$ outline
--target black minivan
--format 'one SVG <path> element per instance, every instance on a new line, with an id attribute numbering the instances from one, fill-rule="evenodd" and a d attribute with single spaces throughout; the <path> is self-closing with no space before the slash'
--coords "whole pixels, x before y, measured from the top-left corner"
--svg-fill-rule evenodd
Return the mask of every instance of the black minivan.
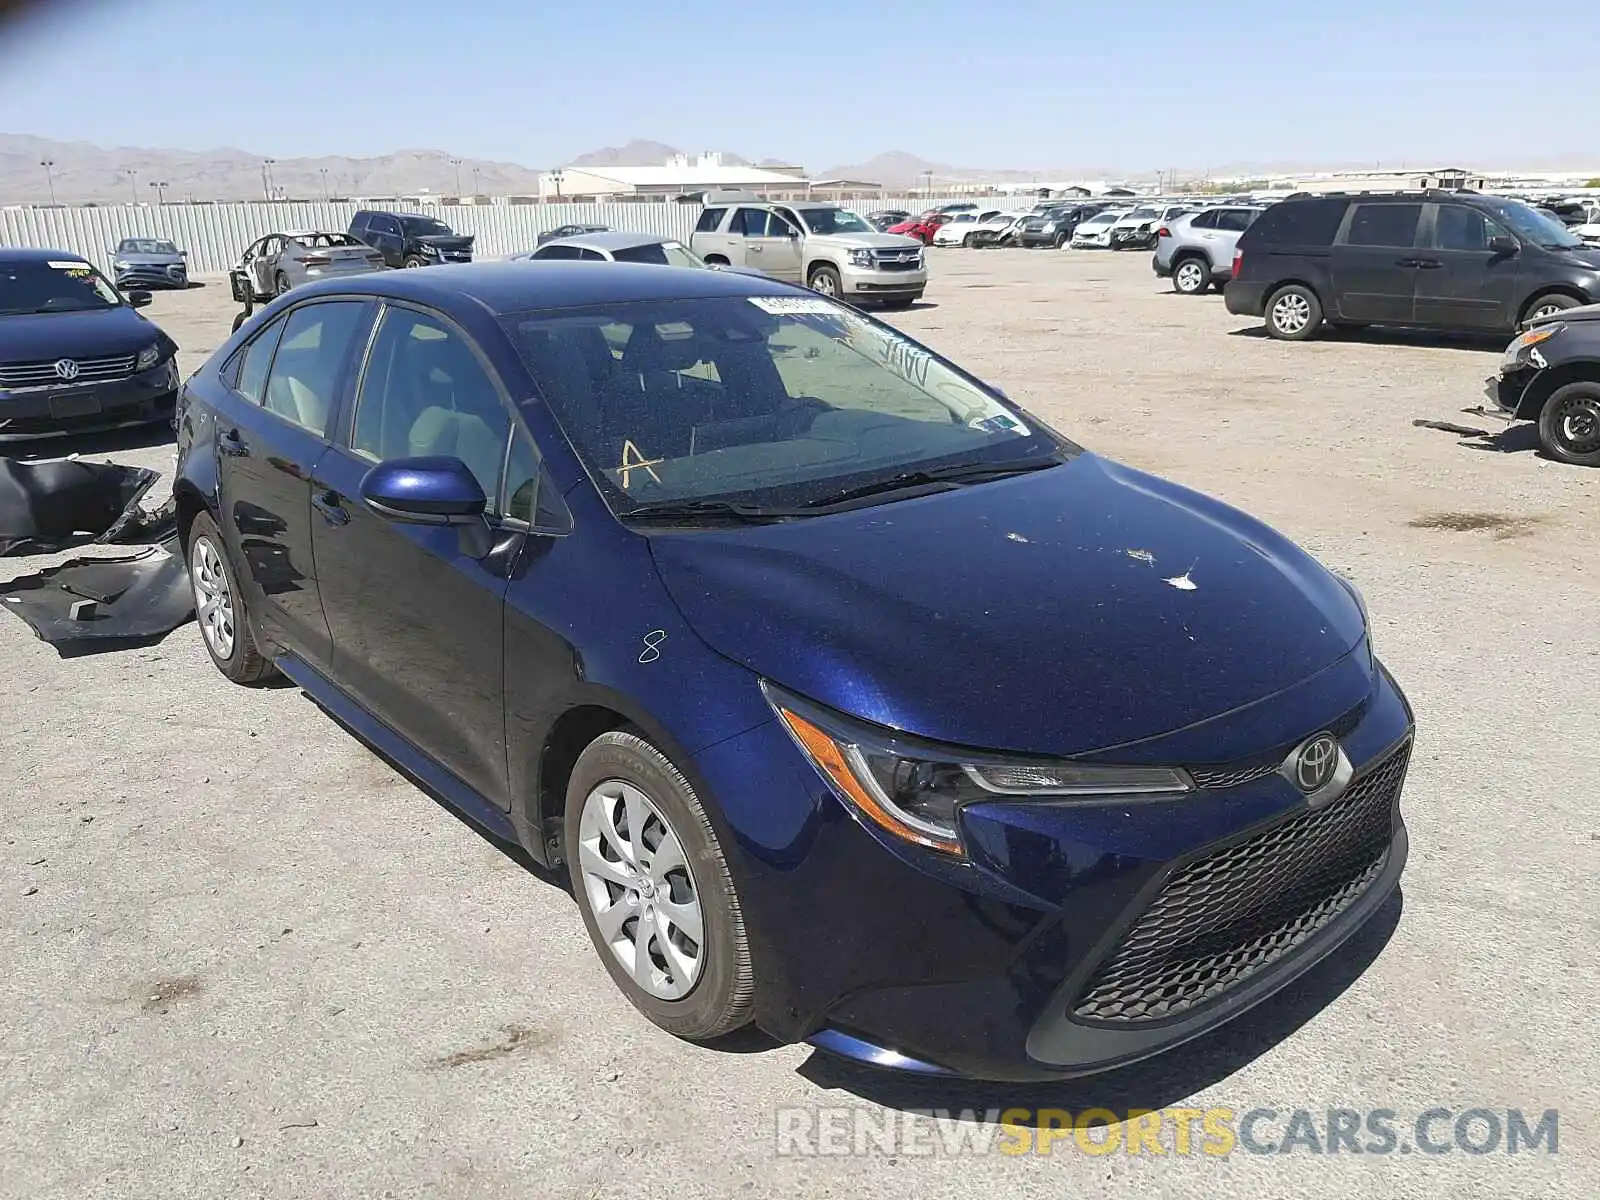
<path id="1" fill-rule="evenodd" d="M 1277 339 L 1300 341 L 1316 335 L 1325 320 L 1336 327 L 1409 326 L 1464 332 L 1511 333 L 1527 321 L 1600 299 L 1600 251 L 1589 249 L 1559 223 L 1519 201 L 1467 192 L 1431 191 L 1291 197 L 1269 208 L 1240 238 L 1224 300 L 1231 314 L 1265 317 L 1267 331 Z"/>

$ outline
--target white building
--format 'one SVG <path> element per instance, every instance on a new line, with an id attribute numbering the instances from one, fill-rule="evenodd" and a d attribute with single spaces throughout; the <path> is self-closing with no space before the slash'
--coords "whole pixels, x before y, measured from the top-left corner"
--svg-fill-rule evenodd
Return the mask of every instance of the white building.
<path id="1" fill-rule="evenodd" d="M 796 198 L 806 196 L 809 184 L 801 167 L 766 168 L 725 164 L 720 154 L 708 153 L 691 158 L 681 154 L 658 166 L 566 167 L 540 174 L 540 196 L 546 201 L 601 202 L 624 200 L 666 200 L 708 190 L 738 190 Z"/>

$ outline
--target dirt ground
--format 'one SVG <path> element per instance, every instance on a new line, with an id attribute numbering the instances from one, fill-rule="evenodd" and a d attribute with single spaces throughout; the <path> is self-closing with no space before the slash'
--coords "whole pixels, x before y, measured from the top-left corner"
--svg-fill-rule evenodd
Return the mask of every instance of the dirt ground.
<path id="1" fill-rule="evenodd" d="M 1502 429 L 1468 413 L 1504 345 L 1376 333 L 1280 345 L 1211 296 L 1183 299 L 1153 277 L 1144 254 L 935 251 L 928 303 L 895 319 L 1091 449 L 1205 490 L 1264 518 L 1361 584 L 1373 614 L 1376 646 L 1415 703 L 1420 733 L 1404 804 L 1413 846 L 1401 896 L 1347 947 L 1287 991 L 1206 1041 L 1111 1076 L 1035 1088 L 932 1084 L 851 1070 L 802 1047 L 694 1048 L 654 1030 L 611 987 L 568 897 L 425 797 L 291 688 L 235 689 L 210 668 L 192 625 L 152 648 L 62 662 L 17 620 L 0 616 L 0 1065 L 0 1196 L 45 1200 L 99 1197 L 914 1197 L 1215 1196 L 1543 1197 L 1593 1195 L 1600 1175 L 1600 994 L 1592 959 L 1600 924 L 1600 688 L 1600 474 L 1543 460 L 1527 427 L 1477 439 L 1413 426 L 1415 418 Z M 1051 1154 L 923 1155 L 908 1147 L 818 1158 L 779 1154 L 783 1111 L 840 1108 L 871 1122 L 922 1108 L 1273 1108 L 1259 1140 L 1277 1143 L 1291 1110 L 1394 1109 L 1403 1135 L 1424 1109 L 1559 1110 L 1559 1153 L 1343 1153 L 1087 1154 L 1066 1140 Z M 147 310 L 182 344 L 185 374 L 226 336 L 233 309 L 219 280 Z M 171 472 L 172 446 L 113 437 L 77 449 Z M 54 559 L 0 559 L 0 579 L 36 570 Z"/>

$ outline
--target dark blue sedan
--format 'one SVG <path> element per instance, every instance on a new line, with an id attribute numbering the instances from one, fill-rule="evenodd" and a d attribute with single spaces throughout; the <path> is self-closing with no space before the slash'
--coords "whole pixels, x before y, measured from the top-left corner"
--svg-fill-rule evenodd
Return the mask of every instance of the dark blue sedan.
<path id="1" fill-rule="evenodd" d="M 1395 888 L 1407 853 L 1399 802 L 1414 726 L 1404 696 L 1374 655 L 1358 592 L 1266 526 L 1211 499 L 1088 453 L 941 356 L 853 309 L 773 280 L 669 267 L 514 262 L 362 276 L 298 289 L 247 321 L 182 390 L 176 496 L 206 650 L 229 679 L 248 684 L 279 671 L 434 793 L 544 864 L 564 866 L 600 960 L 630 1001 L 672 1034 L 709 1040 L 746 1024 L 878 1065 L 1008 1080 L 1106 1070 L 1191 1039 L 1267 997 L 1350 937 Z"/>
<path id="2" fill-rule="evenodd" d="M 92 264 L 75 254 L 54 250 L 0 248 L 0 442 L 171 421 L 179 382 L 175 342 L 137 310 L 151 302 L 150 292 L 120 293 Z"/>

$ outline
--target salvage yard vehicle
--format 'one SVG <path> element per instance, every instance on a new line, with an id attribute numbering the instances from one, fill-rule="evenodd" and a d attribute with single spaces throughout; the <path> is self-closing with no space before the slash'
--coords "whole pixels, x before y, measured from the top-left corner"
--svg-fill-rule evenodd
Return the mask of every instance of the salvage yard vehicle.
<path id="1" fill-rule="evenodd" d="M 138 311 L 153 300 L 148 291 L 131 291 L 125 296 L 88 261 L 67 251 L 0 247 L 0 442 L 96 431 L 171 421 L 179 379 L 174 341 Z"/>
<path id="2" fill-rule="evenodd" d="M 570 223 L 541 232 L 536 238 L 536 246 L 541 246 L 552 240 L 568 238 L 582 234 L 609 232 L 611 227 L 599 224 Z"/>
<path id="3" fill-rule="evenodd" d="M 1286 199 L 1266 211 L 1239 239 L 1224 301 L 1232 314 L 1264 317 L 1268 334 L 1282 340 L 1301 341 L 1316 336 L 1325 320 L 1338 329 L 1373 325 L 1406 326 L 1465 333 L 1512 333 L 1522 325 L 1600 299 L 1600 251 L 1588 248 L 1560 224 L 1519 201 L 1473 193 L 1437 191 L 1331 194 Z"/>
<path id="4" fill-rule="evenodd" d="M 1170 221 L 1192 210 L 1194 205 L 1166 204 L 1138 206 L 1126 212 L 1110 227 L 1108 243 L 1112 250 L 1154 249 L 1157 242 L 1157 230 L 1165 222 Z"/>
<path id="5" fill-rule="evenodd" d="M 1102 210 L 1077 224 L 1068 240 L 1068 245 L 1072 248 L 1111 248 L 1111 230 L 1127 212 L 1127 207 Z"/>
<path id="6" fill-rule="evenodd" d="M 866 221 L 880 231 L 887 231 L 890 227 L 911 219 L 912 214 L 904 210 L 878 210 L 865 214 Z"/>
<path id="7" fill-rule="evenodd" d="M 474 236 L 457 234 L 446 224 L 436 218 L 416 213 L 361 210 L 353 216 L 348 234 L 380 252 L 386 266 L 393 268 L 412 268 L 471 261 Z"/>
<path id="8" fill-rule="evenodd" d="M 800 283 L 821 294 L 893 308 L 906 308 L 922 297 L 928 280 L 922 247 L 912 238 L 879 232 L 853 211 L 829 203 L 770 203 L 747 193 L 712 193 L 690 240 L 690 247 L 709 264 L 754 268 L 776 279 Z"/>
<path id="9" fill-rule="evenodd" d="M 979 240 L 979 235 L 997 228 L 1004 228 L 1014 222 L 1018 214 L 996 210 L 983 210 L 976 213 L 958 213 L 935 231 L 932 244 L 936 246 L 962 246 L 970 248 Z"/>
<path id="10" fill-rule="evenodd" d="M 1600 305 L 1575 308 L 1535 321 L 1508 345 L 1496 375 L 1487 380 L 1486 393 L 1493 404 L 1510 418 L 1536 422 L 1541 448 L 1552 458 L 1575 465 L 1600 467 Z"/>
<path id="11" fill-rule="evenodd" d="M 596 954 L 626 999 L 671 1034 L 708 1041 L 753 1022 L 773 1038 L 908 1071 L 1027 1081 L 1114 1068 L 1206 1034 L 1305 973 L 1371 919 L 1396 887 L 1408 852 L 1400 801 L 1414 725 L 1405 697 L 1376 657 L 1360 593 L 1272 529 L 1218 501 L 1087 452 L 954 363 L 853 307 L 775 280 L 661 266 L 493 263 L 366 275 L 299 288 L 261 311 L 184 384 L 174 497 L 205 650 L 225 677 L 246 684 L 280 672 L 436 796 L 546 867 L 564 870 Z M 538 960 L 537 932 L 505 927 L 503 953 Z"/>
<path id="12" fill-rule="evenodd" d="M 381 253 L 349 234 L 308 230 L 291 230 L 262 237 L 247 247 L 235 269 L 250 281 L 255 300 L 265 300 L 283 294 L 295 286 L 325 278 L 336 277 L 383 269 L 386 264 Z"/>
<path id="13" fill-rule="evenodd" d="M 1172 277 L 1174 290 L 1185 295 L 1199 295 L 1214 286 L 1222 287 L 1231 278 L 1234 252 L 1240 235 L 1265 211 L 1261 206 L 1218 206 L 1183 215 L 1162 224 L 1156 231 L 1156 248 L 1151 265 L 1157 277 Z"/>
<path id="14" fill-rule="evenodd" d="M 1022 222 L 1015 239 L 1024 249 L 1047 245 L 1059 250 L 1068 243 L 1079 224 L 1105 210 L 1106 205 L 1095 203 L 1071 203 L 1043 208 L 1029 214 Z"/>
<path id="15" fill-rule="evenodd" d="M 186 251 L 180 249 L 172 242 L 165 239 L 142 237 L 122 238 L 111 253 L 114 282 L 118 288 L 125 291 L 134 288 L 160 288 L 187 289 L 188 283 Z"/>
<path id="16" fill-rule="evenodd" d="M 606 231 L 578 235 L 550 241 L 531 252 L 512 256 L 516 261 L 578 261 L 636 263 L 704 269 L 714 269 L 761 275 L 766 274 L 753 268 L 709 264 L 674 238 L 644 233 Z"/>

